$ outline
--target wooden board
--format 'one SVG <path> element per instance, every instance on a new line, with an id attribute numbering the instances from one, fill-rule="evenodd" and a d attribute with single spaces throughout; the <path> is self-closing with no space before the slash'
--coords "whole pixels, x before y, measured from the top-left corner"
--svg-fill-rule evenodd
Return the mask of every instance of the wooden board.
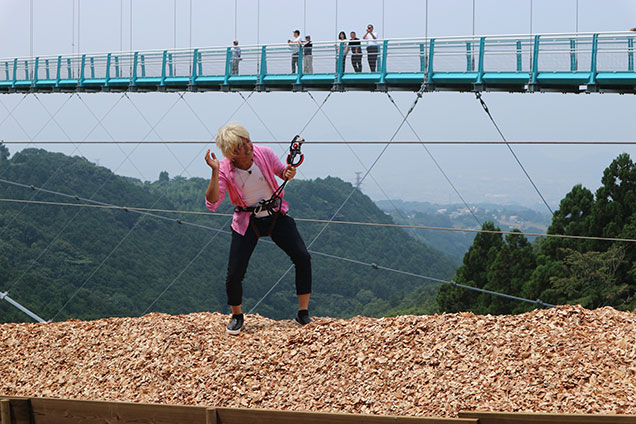
<path id="1" fill-rule="evenodd" d="M 636 415 L 613 415 L 591 414 L 558 414 L 536 413 L 508 413 L 490 412 L 468 411 L 460 411 L 459 416 L 465 418 L 478 418 L 480 424 L 524 424 L 528 423 L 545 424 L 572 424 L 576 423 L 587 424 L 636 424 Z"/>
<path id="2" fill-rule="evenodd" d="M 440 418 L 385 416 L 375 415 L 349 414 L 307 412 L 282 411 L 261 409 L 216 408 L 217 424 L 296 424 L 300 423 L 305 424 L 386 424 L 390 423 L 401 424 L 479 424 L 477 419 L 462 419 Z"/>
<path id="3" fill-rule="evenodd" d="M 106 424 L 123 424 L 127 423 L 142 424 L 175 424 L 179 423 L 200 424 L 206 424 L 206 407 L 135 403 L 73 400 L 32 398 L 31 405 L 35 424 L 91 424 L 95 423 Z"/>

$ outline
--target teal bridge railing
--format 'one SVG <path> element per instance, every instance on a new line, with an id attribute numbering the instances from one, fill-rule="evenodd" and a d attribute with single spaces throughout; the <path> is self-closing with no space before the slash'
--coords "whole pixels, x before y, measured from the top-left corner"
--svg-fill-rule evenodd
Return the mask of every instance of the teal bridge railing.
<path id="1" fill-rule="evenodd" d="M 287 44 L 252 46 L 241 46 L 241 61 L 234 62 L 231 47 L 210 47 L 202 48 L 0 59 L 0 92 L 134 91 L 233 90 L 412 90 L 442 90 L 465 91 L 482 90 L 588 92 L 610 91 L 624 93 L 636 93 L 636 73 L 634 67 L 635 31 L 608 33 L 547 34 L 394 39 L 379 40 L 375 73 L 370 71 L 366 42 L 362 40 L 362 57 L 355 57 L 347 42 L 315 42 L 310 55 L 298 48 L 291 49 Z M 362 61 L 362 72 L 353 72 L 352 59 Z M 299 57 L 296 72 L 292 72 L 292 55 Z"/>

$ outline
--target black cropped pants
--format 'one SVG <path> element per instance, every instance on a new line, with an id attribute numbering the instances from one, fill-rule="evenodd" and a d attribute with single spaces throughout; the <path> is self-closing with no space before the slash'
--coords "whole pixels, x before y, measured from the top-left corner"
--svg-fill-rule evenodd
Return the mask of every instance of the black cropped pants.
<path id="1" fill-rule="evenodd" d="M 232 229 L 232 237 L 226 282 L 226 290 L 229 306 L 242 305 L 242 282 L 246 273 L 249 261 L 260 236 L 271 236 L 272 240 L 290 257 L 296 268 L 296 275 L 295 282 L 297 296 L 311 293 L 312 280 L 311 257 L 297 229 L 295 221 L 290 216 L 280 213 L 275 216 L 270 216 L 263 218 L 252 218 L 244 237 Z"/>

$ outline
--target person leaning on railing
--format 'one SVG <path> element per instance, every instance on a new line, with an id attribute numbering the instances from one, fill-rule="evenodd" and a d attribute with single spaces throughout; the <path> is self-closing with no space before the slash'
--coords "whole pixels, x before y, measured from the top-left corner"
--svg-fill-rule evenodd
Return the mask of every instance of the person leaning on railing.
<path id="1" fill-rule="evenodd" d="M 634 27 L 629 30 L 632 31 L 636 32 L 636 27 Z"/>
<path id="2" fill-rule="evenodd" d="M 296 73 L 298 63 L 299 53 L 300 47 L 301 49 L 302 41 L 300 37 L 300 31 L 296 29 L 293 33 L 293 40 L 288 40 L 288 48 L 292 51 L 291 64 L 292 73 Z"/>
<path id="3" fill-rule="evenodd" d="M 290 257 L 296 268 L 296 293 L 298 297 L 299 309 L 294 321 L 301 326 L 311 322 L 308 309 L 312 283 L 311 257 L 297 229 L 295 221 L 288 214 L 289 204 L 282 198 L 283 192 L 278 196 L 278 211 L 261 210 L 257 206 L 265 199 L 270 199 L 280 186 L 275 177 L 286 180 L 294 178 L 297 169 L 291 164 L 284 165 L 271 148 L 252 144 L 249 133 L 243 126 L 236 124 L 228 124 L 217 131 L 216 144 L 226 158 L 220 162 L 208 148 L 205 158 L 206 163 L 212 170 L 212 175 L 205 195 L 207 208 L 214 213 L 223 200 L 227 190 L 231 202 L 235 207 L 231 228 L 232 232 L 226 280 L 226 289 L 227 297 L 232 313 L 231 320 L 226 330 L 228 334 L 239 335 L 244 322 L 244 316 L 241 309 L 243 289 L 242 282 L 248 267 L 249 260 L 261 236 L 268 236 Z M 266 280 L 273 276 L 268 275 Z"/>

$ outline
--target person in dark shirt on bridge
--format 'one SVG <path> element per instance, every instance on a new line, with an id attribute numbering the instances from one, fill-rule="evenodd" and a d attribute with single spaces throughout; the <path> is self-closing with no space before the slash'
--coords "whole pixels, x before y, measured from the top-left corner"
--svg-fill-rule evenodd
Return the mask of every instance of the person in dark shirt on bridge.
<path id="1" fill-rule="evenodd" d="M 348 44 L 349 49 L 351 52 L 351 61 L 354 71 L 358 73 L 362 71 L 362 54 L 361 43 L 357 37 L 356 38 L 356 34 L 353 30 L 350 34 L 350 40 Z"/>
<path id="2" fill-rule="evenodd" d="M 313 61 L 312 48 L 313 46 L 310 35 L 305 35 L 305 41 L 303 44 L 303 73 L 308 74 L 313 73 Z"/>
<path id="3" fill-rule="evenodd" d="M 226 280 L 226 293 L 232 313 L 232 318 L 226 330 L 228 334 L 239 335 L 244 322 L 244 316 L 241 309 L 242 301 L 242 282 L 246 272 L 250 258 L 261 236 L 268 236 L 290 257 L 296 268 L 296 293 L 298 297 L 299 309 L 294 321 L 301 326 L 311 322 L 308 309 L 312 283 L 311 257 L 297 229 L 294 219 L 287 214 L 289 207 L 281 192 L 277 200 L 278 210 L 259 210 L 256 206 L 263 200 L 270 199 L 279 187 L 275 177 L 282 179 L 293 179 L 296 173 L 296 168 L 290 164 L 283 164 L 271 148 L 252 144 L 248 130 L 237 124 L 228 124 L 219 129 L 216 139 L 216 144 L 226 158 L 220 162 L 208 148 L 204 159 L 212 171 L 212 175 L 205 195 L 207 208 L 214 212 L 223 200 L 227 190 L 232 204 L 236 206 L 231 226 L 232 234 Z"/>

